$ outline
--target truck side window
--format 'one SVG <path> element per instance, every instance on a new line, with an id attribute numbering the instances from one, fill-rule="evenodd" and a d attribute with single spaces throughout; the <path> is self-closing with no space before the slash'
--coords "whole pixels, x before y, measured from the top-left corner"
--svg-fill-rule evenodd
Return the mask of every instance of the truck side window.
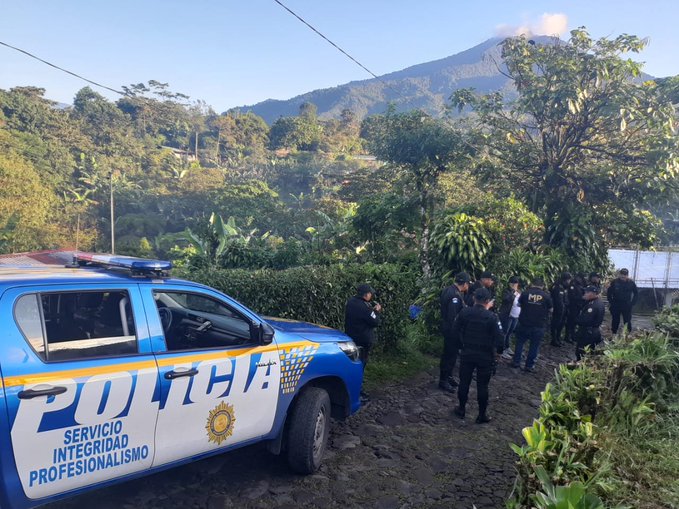
<path id="1" fill-rule="evenodd" d="M 154 291 L 154 296 L 163 328 L 168 351 L 190 350 L 212 348 L 225 348 L 245 345 L 251 342 L 250 321 L 223 303 L 210 297 L 196 293 L 169 291 Z"/>
<path id="2" fill-rule="evenodd" d="M 138 352 L 135 326 L 129 296 L 126 291 L 113 291 L 73 292 L 31 294 L 23 296 L 17 301 L 15 312 L 17 324 L 26 338 L 43 360 L 52 361 L 75 360 L 109 356 L 130 355 Z M 42 342 L 42 348 L 37 347 Z"/>
<path id="3" fill-rule="evenodd" d="M 41 316 L 40 315 L 38 296 L 37 294 L 28 294 L 21 297 L 17 300 L 14 313 L 17 324 L 28 342 L 39 355 L 44 359 L 45 357 L 45 347 Z"/>

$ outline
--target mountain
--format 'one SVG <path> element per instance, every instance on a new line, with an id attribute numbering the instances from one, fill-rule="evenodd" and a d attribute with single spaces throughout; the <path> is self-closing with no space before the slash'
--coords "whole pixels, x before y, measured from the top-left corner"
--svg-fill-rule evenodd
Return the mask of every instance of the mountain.
<path id="1" fill-rule="evenodd" d="M 500 38 L 492 38 L 463 52 L 441 59 L 413 66 L 372 79 L 351 82 L 340 86 L 312 91 L 287 100 L 267 100 L 254 105 L 241 107 L 240 111 L 252 111 L 270 123 L 280 117 L 297 115 L 301 104 L 308 101 L 316 105 L 320 119 L 338 118 L 343 109 L 350 109 L 360 118 L 385 111 L 389 103 L 394 103 L 398 111 L 421 109 L 435 116 L 442 114 L 450 96 L 456 89 L 472 87 L 481 93 L 506 89 L 510 82 L 502 73 Z"/>

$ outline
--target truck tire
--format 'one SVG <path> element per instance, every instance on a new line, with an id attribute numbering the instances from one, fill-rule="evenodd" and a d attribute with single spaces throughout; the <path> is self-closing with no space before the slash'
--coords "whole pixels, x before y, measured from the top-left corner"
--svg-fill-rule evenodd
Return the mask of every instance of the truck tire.
<path id="1" fill-rule="evenodd" d="M 328 393 L 323 389 L 315 387 L 308 387 L 300 394 L 295 403 L 290 416 L 287 441 L 287 459 L 292 470 L 301 474 L 312 474 L 319 468 L 326 448 L 330 425 L 331 403 Z"/>

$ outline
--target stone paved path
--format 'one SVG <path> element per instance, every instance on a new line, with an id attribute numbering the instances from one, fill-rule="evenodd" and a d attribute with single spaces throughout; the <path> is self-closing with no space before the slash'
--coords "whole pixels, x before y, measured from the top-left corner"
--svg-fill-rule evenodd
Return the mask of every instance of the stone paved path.
<path id="1" fill-rule="evenodd" d="M 294 475 L 288 471 L 284 458 L 269 455 L 262 446 L 253 446 L 144 478 L 97 491 L 50 506 L 54 509 L 95 508 L 99 509 L 176 508 L 222 509 L 227 507 L 250 508 L 372 507 L 379 508 L 500 508 L 512 487 L 514 479 L 514 455 L 508 446 L 512 442 L 521 442 L 521 428 L 530 424 L 537 413 L 541 391 L 551 378 L 558 363 L 572 357 L 572 347 L 553 348 L 543 345 L 536 373 L 528 374 L 501 363 L 491 383 L 490 413 L 495 418 L 487 425 L 475 425 L 476 407 L 474 385 L 471 392 L 467 419 L 463 421 L 453 416 L 454 398 L 436 388 L 436 372 L 423 373 L 414 379 L 393 384 L 373 392 L 372 402 L 343 423 L 333 423 L 329 446 L 323 466 L 316 475 L 305 477 Z"/>

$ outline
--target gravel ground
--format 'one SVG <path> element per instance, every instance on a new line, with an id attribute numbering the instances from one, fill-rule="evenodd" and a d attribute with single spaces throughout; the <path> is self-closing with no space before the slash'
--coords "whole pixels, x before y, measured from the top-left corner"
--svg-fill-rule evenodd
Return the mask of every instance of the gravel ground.
<path id="1" fill-rule="evenodd" d="M 373 392 L 371 402 L 344 422 L 334 422 L 324 463 L 317 475 L 306 477 L 290 474 L 283 457 L 270 456 L 262 446 L 253 446 L 94 492 L 51 505 L 50 509 L 70 509 L 95 507 L 99 509 L 168 508 L 196 508 L 219 509 L 230 507 L 247 508 L 367 507 L 386 508 L 412 507 L 499 508 L 511 490 L 514 480 L 514 455 L 508 444 L 521 441 L 521 429 L 532 422 L 540 402 L 540 392 L 552 377 L 556 366 L 574 356 L 571 346 L 559 348 L 543 345 L 536 372 L 529 374 L 512 368 L 506 363 L 499 365 L 490 387 L 491 401 L 489 411 L 494 421 L 483 426 L 473 423 L 477 413 L 474 384 L 471 391 L 466 420 L 460 420 L 451 413 L 457 398 L 437 389 L 437 372 L 423 372 L 413 379 L 389 385 Z"/>

